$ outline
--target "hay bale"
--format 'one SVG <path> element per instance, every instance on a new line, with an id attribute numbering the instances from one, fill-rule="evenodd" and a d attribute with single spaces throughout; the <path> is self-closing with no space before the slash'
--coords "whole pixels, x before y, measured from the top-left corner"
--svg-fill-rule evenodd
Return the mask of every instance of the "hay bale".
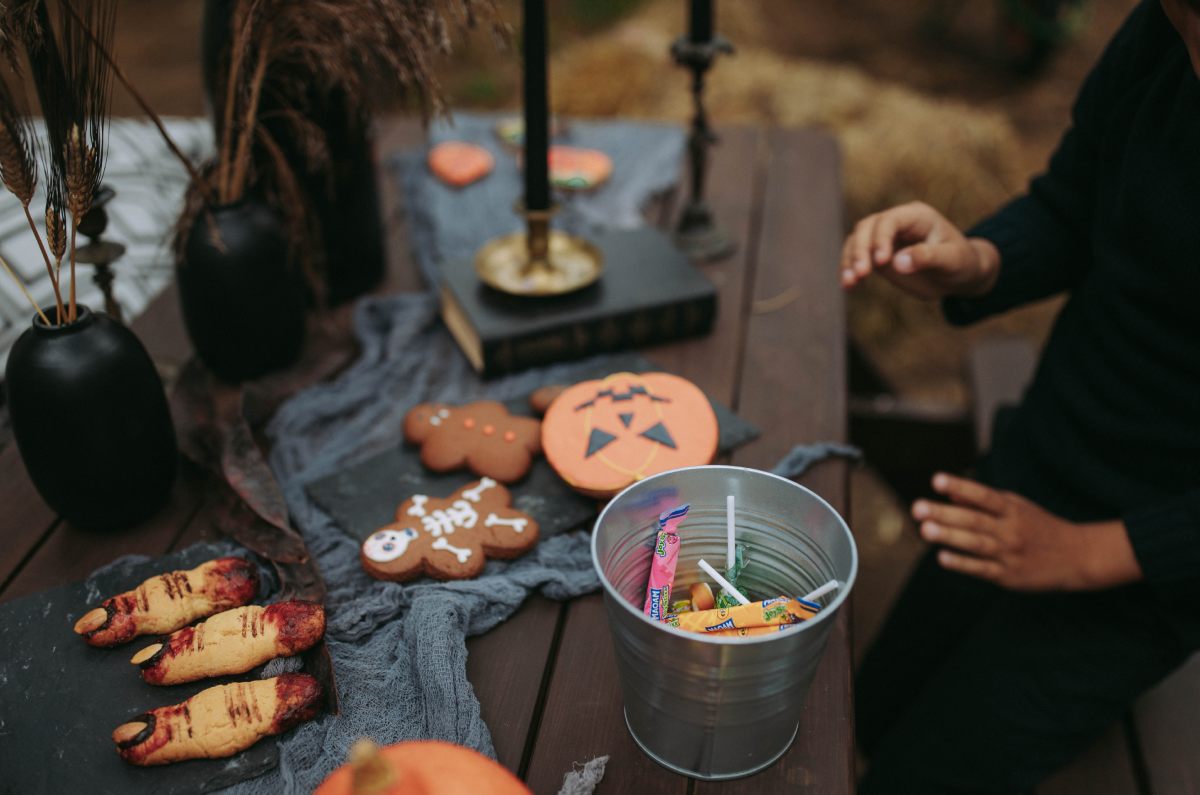
<path id="1" fill-rule="evenodd" d="M 865 215 L 917 197 L 929 203 L 963 228 L 992 211 L 1023 186 L 1018 134 L 1003 114 L 925 95 L 901 85 L 879 80 L 851 66 L 782 57 L 752 45 L 740 47 L 734 58 L 722 59 L 709 76 L 707 99 L 711 117 L 717 124 L 742 122 L 825 129 L 835 136 L 842 150 L 846 224 L 850 225 Z M 668 47 L 676 32 L 684 29 L 683 2 L 655 2 L 607 35 L 577 42 L 556 54 L 553 63 L 553 102 L 559 113 L 588 117 L 618 116 L 687 122 L 691 113 L 689 76 L 670 61 Z M 893 381 L 913 395 L 955 401 L 964 399 L 960 362 L 970 336 L 948 336 L 936 306 L 904 298 L 888 284 L 874 281 L 850 295 L 850 333 Z M 764 15 L 755 13 L 751 2 L 721 6 L 721 28 L 738 43 L 766 40 Z"/>
<path id="2" fill-rule="evenodd" d="M 958 224 L 967 225 L 990 211 L 1021 187 L 1018 135 L 1003 115 L 959 103 L 930 98 L 905 87 L 880 81 L 853 67 L 779 57 L 763 50 L 743 49 L 734 58 L 722 61 L 710 75 L 707 97 L 712 118 L 718 123 L 745 122 L 826 129 L 837 138 L 843 151 L 847 221 L 915 197 L 930 202 Z M 563 50 L 553 59 L 553 101 L 557 110 L 568 115 L 595 117 L 616 116 L 686 121 L 691 113 L 687 74 L 672 65 L 666 52 L 670 37 L 645 26 L 641 15 L 607 36 L 583 41 Z"/>

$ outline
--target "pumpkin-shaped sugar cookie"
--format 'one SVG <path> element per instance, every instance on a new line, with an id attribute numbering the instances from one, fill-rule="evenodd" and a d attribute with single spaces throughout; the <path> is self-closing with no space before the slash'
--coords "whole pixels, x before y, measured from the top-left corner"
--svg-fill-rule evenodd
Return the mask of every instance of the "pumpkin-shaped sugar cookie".
<path id="1" fill-rule="evenodd" d="M 603 498 L 611 496 L 636 481 L 667 470 L 711 463 L 717 452 L 719 424 L 706 395 L 688 380 L 666 373 L 637 374 L 621 372 L 599 380 L 582 382 L 566 389 L 550 406 L 542 422 L 542 448 L 550 464 L 567 483 L 582 493 Z"/>

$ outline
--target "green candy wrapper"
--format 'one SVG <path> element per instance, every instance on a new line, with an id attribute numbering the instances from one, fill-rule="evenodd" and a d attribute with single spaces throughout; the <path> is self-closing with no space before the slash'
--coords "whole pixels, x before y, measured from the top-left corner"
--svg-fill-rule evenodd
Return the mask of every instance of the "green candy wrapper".
<path id="1" fill-rule="evenodd" d="M 729 583 L 739 590 L 743 590 L 739 584 L 738 580 L 746 564 L 746 547 L 738 544 L 735 549 L 735 558 L 734 565 L 725 572 L 725 576 Z M 717 609 L 734 607 L 739 604 L 735 598 L 722 591 L 716 595 L 715 604 Z"/>

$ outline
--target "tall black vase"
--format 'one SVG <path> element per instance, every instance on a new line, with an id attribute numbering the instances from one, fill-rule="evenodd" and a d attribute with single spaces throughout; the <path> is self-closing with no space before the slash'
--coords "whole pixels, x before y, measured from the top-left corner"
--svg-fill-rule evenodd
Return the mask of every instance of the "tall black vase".
<path id="1" fill-rule="evenodd" d="M 38 317 L 13 345 L 6 365 L 6 380 L 13 435 L 32 482 L 48 505 L 68 521 L 84 528 L 107 529 L 131 525 L 151 515 L 167 501 L 176 471 L 176 440 L 162 383 L 148 353 L 133 332 L 107 316 L 80 305 L 77 321 L 61 326 L 47 326 Z"/>
<path id="2" fill-rule="evenodd" d="M 199 211 L 187 239 L 182 260 L 175 267 L 183 319 L 198 358 L 218 377 L 231 383 L 252 379 L 289 365 L 301 355 L 305 333 L 306 300 L 302 273 L 290 261 L 288 244 L 279 215 L 257 199 L 248 199 Z"/>
<path id="3" fill-rule="evenodd" d="M 386 271 L 384 237 L 369 119 L 349 106 L 344 94 L 317 95 L 310 76 L 298 75 L 295 82 L 309 87 L 306 100 L 315 110 L 310 119 L 324 132 L 330 155 L 330 173 L 311 174 L 306 171 L 302 146 L 278 114 L 272 114 L 273 96 L 263 96 L 260 119 L 280 146 L 298 178 L 313 213 L 313 230 L 320 239 L 325 266 L 324 275 L 327 301 L 332 307 L 356 298 L 380 283 Z M 217 76 L 228 55 L 233 0 L 205 0 L 202 34 L 202 64 L 205 92 L 213 111 L 214 127 L 219 138 L 221 91 L 217 85 Z"/>

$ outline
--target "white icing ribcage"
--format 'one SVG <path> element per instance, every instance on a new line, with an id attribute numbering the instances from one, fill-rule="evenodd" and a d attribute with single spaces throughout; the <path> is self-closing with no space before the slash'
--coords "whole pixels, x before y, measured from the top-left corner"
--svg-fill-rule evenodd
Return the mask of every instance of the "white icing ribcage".
<path id="1" fill-rule="evenodd" d="M 463 497 L 474 503 L 480 502 L 482 492 L 490 489 L 496 486 L 497 482 L 490 478 L 484 477 L 473 489 L 465 489 L 462 493 Z"/>
<path id="2" fill-rule="evenodd" d="M 434 510 L 429 514 L 422 517 L 422 524 L 424 529 L 436 538 L 446 534 L 452 534 L 457 529 L 471 529 L 477 524 L 478 514 L 472 505 L 465 500 L 460 499 L 454 502 L 449 508 Z"/>
<path id="3" fill-rule="evenodd" d="M 471 555 L 471 550 L 453 546 L 443 537 L 439 537 L 432 543 L 431 548 L 434 550 L 448 551 L 455 555 L 459 563 L 466 563 Z"/>
<path id="4" fill-rule="evenodd" d="M 526 518 L 517 517 L 508 519 L 503 518 L 494 513 L 490 513 L 485 520 L 485 526 L 489 527 L 496 526 L 507 526 L 519 533 L 523 533 L 528 521 Z"/>
<path id="5" fill-rule="evenodd" d="M 426 515 L 425 505 L 429 498 L 427 495 L 414 495 L 412 498 L 413 504 L 406 513 L 410 516 L 423 517 Z"/>

